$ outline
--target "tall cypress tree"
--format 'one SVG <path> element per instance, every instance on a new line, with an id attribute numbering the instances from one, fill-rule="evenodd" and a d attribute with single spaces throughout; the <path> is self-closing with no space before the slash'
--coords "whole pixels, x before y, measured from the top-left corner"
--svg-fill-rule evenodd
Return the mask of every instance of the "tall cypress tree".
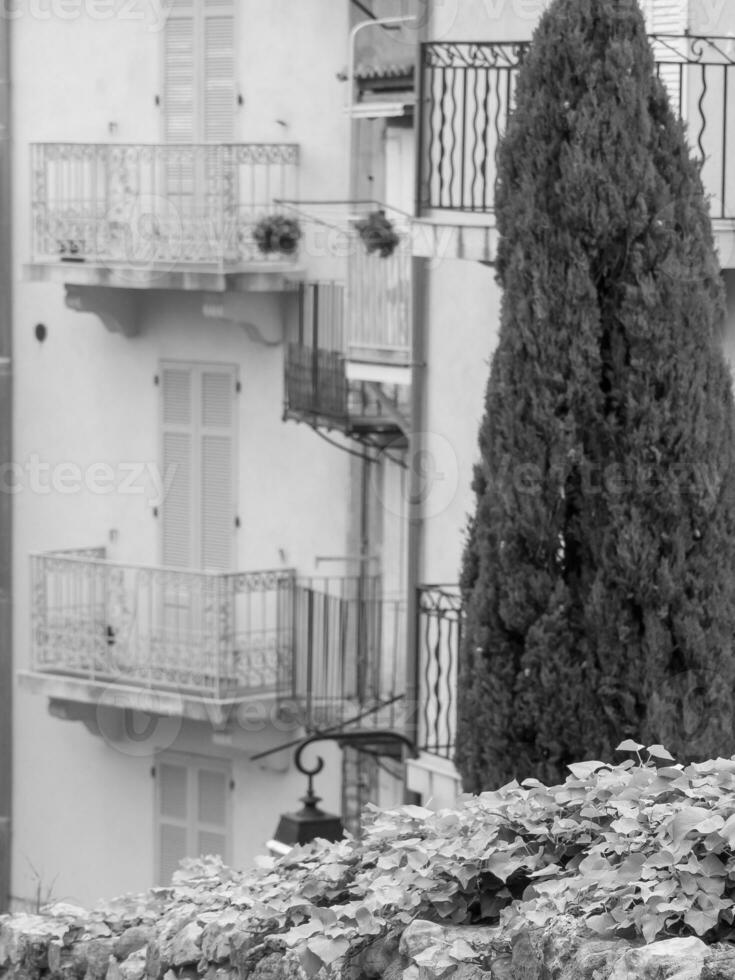
<path id="1" fill-rule="evenodd" d="M 497 276 L 503 295 L 499 342 L 491 365 L 474 482 L 477 509 L 471 519 L 462 572 L 466 625 L 461 658 L 457 762 L 467 789 L 476 791 L 530 775 L 546 781 L 564 778 L 567 763 L 584 758 L 610 760 L 621 738 L 663 744 L 680 759 L 735 753 L 732 700 L 735 683 L 735 458 L 731 379 L 720 347 L 725 305 L 700 172 L 656 71 L 636 0 L 553 0 L 538 26 L 518 79 L 515 110 L 500 152 L 496 206 L 499 237 Z"/>

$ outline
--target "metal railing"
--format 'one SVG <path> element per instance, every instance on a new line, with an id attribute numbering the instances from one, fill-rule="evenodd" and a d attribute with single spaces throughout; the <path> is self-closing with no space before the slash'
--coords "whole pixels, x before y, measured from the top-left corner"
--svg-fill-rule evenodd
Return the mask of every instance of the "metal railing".
<path id="1" fill-rule="evenodd" d="M 344 313 L 346 302 L 344 284 L 329 282 L 301 283 L 299 291 L 299 322 L 297 339 L 287 345 L 284 367 L 285 375 L 284 390 L 285 398 L 284 411 L 286 416 L 337 429 L 347 434 L 374 429 L 386 430 L 395 427 L 385 409 L 386 402 L 394 406 L 396 410 L 407 415 L 409 391 L 406 385 L 382 385 L 383 402 L 369 383 L 348 379 Z"/>
<path id="2" fill-rule="evenodd" d="M 294 678 L 294 698 L 304 705 L 304 717 L 307 730 L 324 729 L 339 725 L 367 708 L 371 711 L 369 725 L 391 725 L 397 714 L 395 697 L 403 689 L 405 666 L 405 603 L 404 599 L 386 597 L 382 594 L 380 577 L 374 576 L 341 578 L 320 578 L 296 585 L 295 634 L 299 638 L 300 652 Z M 371 710 L 391 701 L 383 711 Z"/>
<path id="3" fill-rule="evenodd" d="M 347 354 L 350 359 L 371 363 L 408 365 L 411 357 L 411 268 L 412 250 L 409 219 L 401 213 L 381 205 L 360 205 L 355 225 L 373 210 L 382 211 L 392 223 L 400 239 L 391 255 L 383 256 L 377 251 L 369 252 L 355 230 L 354 246 L 350 249 L 347 267 Z"/>
<path id="4" fill-rule="evenodd" d="M 121 564 L 105 560 L 103 548 L 89 551 L 31 555 L 32 617 L 31 665 L 33 670 L 79 677 L 95 681 L 123 683 L 147 689 L 171 690 L 211 698 L 230 698 L 256 692 L 290 694 L 293 668 L 293 570 L 217 573 Z"/>
<path id="5" fill-rule="evenodd" d="M 418 744 L 422 750 L 452 760 L 455 746 L 457 701 L 457 673 L 463 626 L 461 596 L 458 587 L 449 585 L 431 586 L 419 586 L 417 597 L 417 626 L 416 635 L 418 647 L 419 681 Z"/>
<path id="6" fill-rule="evenodd" d="M 293 569 L 227 573 L 205 572 L 116 563 L 105 559 L 104 548 L 31 555 L 31 669 L 35 672 L 212 699 L 232 699 L 259 694 L 294 700 L 301 706 L 305 723 L 311 728 L 348 717 L 360 706 L 373 706 L 393 697 L 402 687 L 405 664 L 405 606 L 402 600 L 383 597 L 379 578 L 373 576 L 298 580 Z"/>
<path id="7" fill-rule="evenodd" d="M 344 281 L 346 288 L 344 302 L 344 328 L 341 347 L 348 359 L 377 364 L 393 364 L 406 365 L 410 363 L 412 321 L 411 216 L 375 200 L 282 202 L 305 224 L 304 253 L 340 265 L 340 272 L 329 274 Z M 381 212 L 391 223 L 399 241 L 390 255 L 381 255 L 379 250 L 369 252 L 359 233 L 359 224 L 373 212 Z"/>
<path id="8" fill-rule="evenodd" d="M 493 212 L 499 146 L 513 108 L 517 73 L 529 46 L 528 42 L 429 42 L 422 44 L 419 102 L 420 136 L 419 208 L 482 213 Z M 672 108 L 687 122 L 690 146 L 702 164 L 703 183 L 711 199 L 712 218 L 735 218 L 735 180 L 731 163 L 735 158 L 735 127 L 730 124 L 730 107 L 735 104 L 735 39 L 715 36 L 688 36 L 659 34 L 650 36 L 657 73 L 669 91 Z"/>
<path id="9" fill-rule="evenodd" d="M 245 262 L 294 259 L 280 252 L 261 254 L 253 237 L 253 227 L 260 218 L 278 212 L 277 200 L 297 195 L 298 146 L 291 144 L 124 144 L 36 143 L 31 146 L 32 186 L 32 260 L 37 261 L 56 259 L 151 266 L 160 263 L 237 265 Z"/>

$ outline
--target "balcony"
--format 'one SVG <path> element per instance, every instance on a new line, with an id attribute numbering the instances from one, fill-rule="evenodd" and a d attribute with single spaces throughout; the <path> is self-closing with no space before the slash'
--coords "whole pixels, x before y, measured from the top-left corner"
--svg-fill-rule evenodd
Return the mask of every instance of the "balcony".
<path id="1" fill-rule="evenodd" d="M 285 362 L 284 417 L 306 423 L 317 429 L 334 430 L 361 442 L 379 446 L 403 440 L 409 429 L 409 386 L 405 384 L 387 384 L 356 378 L 352 375 L 345 321 L 345 308 L 350 302 L 341 283 L 312 283 L 300 285 L 298 335 L 287 346 Z M 357 321 L 371 322 L 364 311 L 354 316 Z M 381 353 L 377 347 L 361 347 L 376 357 Z M 366 343 L 367 335 L 361 334 L 361 339 Z"/>
<path id="2" fill-rule="evenodd" d="M 408 788 L 420 794 L 436 808 L 454 805 L 461 786 L 453 761 L 456 738 L 457 712 L 457 677 L 463 625 L 460 589 L 452 584 L 419 587 L 417 598 L 416 660 L 419 672 L 417 725 L 419 757 L 408 762 L 407 781 Z"/>
<path id="3" fill-rule="evenodd" d="M 528 48 L 528 42 L 430 42 L 422 44 L 419 101 L 420 161 L 419 184 L 419 222 L 414 231 L 414 254 L 494 261 L 497 240 L 493 214 L 497 152 L 512 110 L 517 71 Z M 735 97 L 735 41 L 728 37 L 679 35 L 650 35 L 657 73 L 668 89 L 673 108 L 685 121 L 692 151 L 701 162 L 703 182 L 710 199 L 714 229 L 723 267 L 735 267 L 735 179 L 730 161 L 735 159 L 735 132 L 728 107 Z"/>
<path id="4" fill-rule="evenodd" d="M 314 280 L 327 279 L 345 286 L 340 343 L 340 351 L 345 357 L 348 375 L 351 379 L 390 384 L 409 384 L 412 352 L 412 220 L 407 214 L 373 200 L 323 201 L 283 202 L 288 211 L 300 221 L 305 229 L 304 252 L 310 259 L 310 271 Z M 392 249 L 381 248 L 383 241 L 375 236 L 375 229 L 361 232 L 361 226 L 369 218 L 378 214 L 388 220 L 398 240 Z"/>
<path id="5" fill-rule="evenodd" d="M 325 578 L 302 581 L 297 587 L 294 614 L 299 653 L 294 670 L 293 696 L 302 707 L 305 727 L 310 732 L 339 728 L 361 715 L 363 727 L 394 728 L 403 716 L 400 703 L 405 689 L 405 601 L 401 598 L 383 596 L 381 579 L 377 576 L 353 576 L 341 578 Z"/>
<path id="6" fill-rule="evenodd" d="M 131 289 L 149 288 L 204 289 L 212 291 L 295 288 L 289 283 L 297 270 L 297 253 L 260 253 L 252 233 L 257 220 L 279 210 L 278 200 L 297 195 L 298 147 L 293 144 L 116 144 L 38 143 L 31 146 L 32 188 L 32 224 L 31 261 L 25 272 L 34 281 L 59 281 L 79 287 Z"/>
<path id="7" fill-rule="evenodd" d="M 332 723 L 395 696 L 404 658 L 397 652 L 405 617 L 401 603 L 383 599 L 377 578 L 298 580 L 292 569 L 222 573 L 122 564 L 107 560 L 103 548 L 31 555 L 31 653 L 29 670 L 19 673 L 24 688 L 49 697 L 56 714 L 85 721 L 93 730 L 99 707 L 137 710 L 207 722 L 224 729 L 242 702 L 265 701 L 288 708 L 290 715 L 311 729 L 328 715 Z"/>

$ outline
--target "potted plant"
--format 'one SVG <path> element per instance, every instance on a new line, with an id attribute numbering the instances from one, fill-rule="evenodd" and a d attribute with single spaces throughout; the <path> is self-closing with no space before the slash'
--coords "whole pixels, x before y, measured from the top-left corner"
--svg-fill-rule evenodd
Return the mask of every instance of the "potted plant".
<path id="1" fill-rule="evenodd" d="M 79 254 L 86 251 L 86 246 L 83 240 L 79 239 L 69 239 L 67 240 L 58 240 L 57 244 L 61 260 L 68 262 L 84 262 L 85 258 L 84 254 Z"/>
<path id="2" fill-rule="evenodd" d="M 302 234 L 299 222 L 295 219 L 283 215 L 275 214 L 266 216 L 259 220 L 255 226 L 253 234 L 258 249 L 265 254 L 270 254 L 278 252 L 287 255 L 292 255 L 296 250 Z"/>
<path id="3" fill-rule="evenodd" d="M 400 240 L 393 223 L 386 215 L 384 210 L 379 209 L 369 213 L 366 218 L 356 223 L 356 227 L 369 255 L 377 251 L 381 258 L 387 258 L 393 253 Z"/>

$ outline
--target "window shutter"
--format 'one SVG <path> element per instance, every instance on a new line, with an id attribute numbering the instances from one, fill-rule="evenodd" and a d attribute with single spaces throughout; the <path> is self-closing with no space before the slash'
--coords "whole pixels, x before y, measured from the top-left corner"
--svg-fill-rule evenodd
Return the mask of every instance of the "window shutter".
<path id="1" fill-rule="evenodd" d="M 193 421 L 193 373 L 190 367 L 173 368 L 167 367 L 161 370 L 162 412 L 163 423 L 162 444 L 163 479 L 168 482 L 169 491 L 161 505 L 162 531 L 162 562 L 164 566 L 191 568 L 196 566 L 192 519 L 193 497 L 194 441 L 195 437 Z"/>
<path id="2" fill-rule="evenodd" d="M 198 772 L 198 783 L 197 838 L 196 845 L 199 855 L 218 854 L 227 860 L 227 793 L 229 780 L 227 774 L 223 771 L 200 768 Z"/>
<path id="3" fill-rule="evenodd" d="M 196 108 L 195 20 L 193 7 L 185 0 L 175 0 L 167 15 L 164 30 L 164 142 L 191 142 L 196 140 L 195 112 Z"/>
<path id="4" fill-rule="evenodd" d="M 643 7 L 648 33 L 684 36 L 688 22 L 688 0 L 644 0 Z M 685 85 L 684 54 L 677 55 L 678 44 L 669 42 L 665 44 L 654 44 L 654 57 L 658 63 L 657 71 L 668 92 L 672 108 L 677 114 L 681 113 L 682 105 L 685 95 Z"/>
<path id="5" fill-rule="evenodd" d="M 232 142 L 234 134 L 235 82 L 234 31 L 234 0 L 175 0 L 168 11 L 164 33 L 163 57 L 164 63 L 164 141 L 169 142 L 195 142 L 210 141 L 218 143 Z"/>
<path id="6" fill-rule="evenodd" d="M 172 754 L 156 765 L 158 851 L 156 877 L 160 885 L 169 884 L 182 859 L 211 854 L 221 856 L 225 862 L 230 861 L 230 842 L 228 792 L 231 776 L 230 764 L 225 761 L 209 760 L 205 763 L 194 757 Z"/>
<path id="7" fill-rule="evenodd" d="M 170 884 L 172 875 L 178 868 L 180 860 L 188 855 L 189 796 L 188 771 L 185 766 L 162 763 L 157 766 L 158 783 L 159 865 L 157 877 L 160 885 Z"/>
<path id="8" fill-rule="evenodd" d="M 643 9 L 646 20 L 647 28 L 650 33 L 683 34 L 687 25 L 687 10 L 688 4 L 687 0 L 643 0 Z"/>
<path id="9" fill-rule="evenodd" d="M 226 10 L 230 3 L 215 3 L 210 0 L 205 9 L 204 23 L 203 54 L 204 63 L 203 78 L 204 89 L 203 98 L 203 138 L 207 141 L 230 143 L 234 137 L 234 116 L 235 94 L 234 71 L 234 16 Z"/>
<path id="10" fill-rule="evenodd" d="M 225 366 L 177 365 L 170 362 L 161 368 L 162 412 L 163 425 L 162 442 L 163 474 L 169 481 L 169 491 L 162 505 L 162 561 L 164 565 L 214 571 L 230 571 L 233 567 L 236 485 L 235 395 L 237 379 L 236 367 Z"/>
<path id="11" fill-rule="evenodd" d="M 234 521 L 233 450 L 233 436 L 235 376 L 233 371 L 205 371 L 202 375 L 202 396 L 201 503 L 201 543 L 202 567 L 208 570 L 231 570 Z"/>

